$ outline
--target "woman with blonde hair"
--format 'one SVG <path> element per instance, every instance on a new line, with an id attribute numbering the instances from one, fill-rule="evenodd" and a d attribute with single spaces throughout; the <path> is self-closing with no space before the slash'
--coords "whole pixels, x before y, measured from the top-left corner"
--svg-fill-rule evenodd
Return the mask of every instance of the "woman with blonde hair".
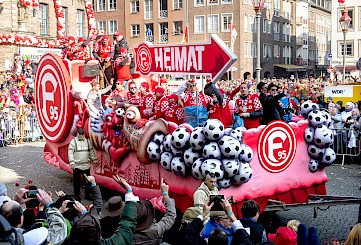
<path id="1" fill-rule="evenodd" d="M 297 233 L 298 231 L 298 227 L 301 223 L 300 221 L 296 220 L 291 220 L 287 222 L 287 227 L 291 229 Z"/>
<path id="2" fill-rule="evenodd" d="M 345 245 L 361 245 L 361 223 L 357 223 L 350 232 L 347 239 L 345 243 Z"/>

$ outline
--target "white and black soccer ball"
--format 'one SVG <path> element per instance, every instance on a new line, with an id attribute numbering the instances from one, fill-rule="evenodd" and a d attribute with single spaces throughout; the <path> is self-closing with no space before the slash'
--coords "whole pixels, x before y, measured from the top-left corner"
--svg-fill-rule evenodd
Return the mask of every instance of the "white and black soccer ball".
<path id="1" fill-rule="evenodd" d="M 175 147 L 172 145 L 171 146 L 171 151 L 170 151 L 174 157 L 182 157 L 183 155 L 183 150 L 181 149 L 179 149 Z"/>
<path id="2" fill-rule="evenodd" d="M 201 127 L 196 127 L 191 134 L 190 139 L 190 143 L 191 147 L 196 150 L 200 150 L 205 146 L 206 142 L 206 138 L 203 133 L 203 128 Z"/>
<path id="3" fill-rule="evenodd" d="M 217 179 L 218 180 L 222 179 L 224 176 L 223 166 L 220 160 L 216 159 L 207 159 L 202 163 L 201 168 L 202 175 L 205 176 L 210 173 L 213 173 Z"/>
<path id="4" fill-rule="evenodd" d="M 224 171 L 224 177 L 226 178 L 230 178 L 236 175 L 239 171 L 239 167 L 240 163 L 238 159 L 222 159 L 222 163 Z"/>
<path id="5" fill-rule="evenodd" d="M 243 127 L 239 127 L 235 129 L 231 131 L 232 132 L 228 135 L 236 139 L 241 143 L 243 142 L 243 133 L 242 131 Z"/>
<path id="6" fill-rule="evenodd" d="M 326 148 L 322 157 L 321 163 L 322 167 L 327 167 L 331 165 L 335 162 L 336 158 L 336 155 L 333 149 L 331 148 Z"/>
<path id="7" fill-rule="evenodd" d="M 308 126 L 305 130 L 304 135 L 304 139 L 307 144 L 311 144 L 312 143 L 314 139 L 314 135 L 315 131 L 314 127 L 310 126 Z"/>
<path id="8" fill-rule="evenodd" d="M 159 145 L 158 145 L 154 142 L 149 142 L 148 146 L 147 147 L 147 152 L 150 159 L 155 160 L 160 160 L 161 156 L 162 153 Z"/>
<path id="9" fill-rule="evenodd" d="M 215 141 L 223 137 L 224 133 L 224 126 L 220 120 L 216 119 L 208 119 L 204 125 L 203 129 L 203 133 L 206 138 L 212 141 Z"/>
<path id="10" fill-rule="evenodd" d="M 191 147 L 189 148 L 184 152 L 183 157 L 184 161 L 188 167 L 191 167 L 196 160 L 201 157 L 201 154 L 199 153 Z"/>
<path id="11" fill-rule="evenodd" d="M 174 157 L 171 162 L 171 168 L 173 173 L 177 176 L 185 176 L 186 174 L 186 166 L 184 162 L 181 157 Z"/>
<path id="12" fill-rule="evenodd" d="M 217 143 L 218 142 L 211 142 L 207 144 L 206 144 L 203 149 L 202 154 L 204 158 L 209 159 L 211 158 L 216 159 L 221 159 L 222 156 L 221 153 L 220 149 Z"/>
<path id="13" fill-rule="evenodd" d="M 224 131 L 224 135 L 230 135 L 230 133 L 234 130 L 231 128 L 226 128 Z"/>
<path id="14" fill-rule="evenodd" d="M 310 124 L 315 127 L 316 127 L 325 123 L 326 119 L 324 116 L 324 114 L 319 110 L 314 110 L 308 113 L 308 115 L 307 119 L 308 119 Z"/>
<path id="15" fill-rule="evenodd" d="M 309 144 L 307 149 L 309 156 L 314 159 L 322 159 L 324 153 L 324 149 L 320 148 L 313 144 Z"/>
<path id="16" fill-rule="evenodd" d="M 323 115 L 325 118 L 325 120 L 324 125 L 329 128 L 331 125 L 332 120 L 330 115 L 329 113 L 325 111 L 321 111 Z"/>
<path id="17" fill-rule="evenodd" d="M 240 142 L 236 139 L 230 136 L 224 135 L 218 142 L 219 147 L 224 157 L 231 159 L 236 159 L 238 158 L 240 154 L 241 146 Z"/>
<path id="18" fill-rule="evenodd" d="M 120 116 L 124 116 L 125 114 L 125 110 L 122 108 L 118 108 L 115 110 L 115 114 L 120 117 Z"/>
<path id="19" fill-rule="evenodd" d="M 188 129 L 184 128 L 177 128 L 172 134 L 172 145 L 177 148 L 180 149 L 186 147 L 189 141 L 191 133 L 190 133 Z"/>
<path id="20" fill-rule="evenodd" d="M 303 117 L 307 119 L 308 115 L 311 111 L 315 109 L 319 109 L 318 105 L 315 102 L 314 104 L 311 100 L 307 100 L 309 101 L 306 101 L 300 106 L 301 110 L 301 114 Z"/>
<path id="21" fill-rule="evenodd" d="M 252 161 L 253 157 L 253 150 L 246 144 L 242 144 L 240 145 L 241 147 L 239 158 L 239 160 L 249 163 Z"/>
<path id="22" fill-rule="evenodd" d="M 234 176 L 233 177 L 233 181 L 237 184 L 241 184 L 246 183 L 251 179 L 253 171 L 248 163 L 241 163 L 239 167 L 239 173 Z"/>
<path id="23" fill-rule="evenodd" d="M 169 152 L 171 151 L 172 141 L 172 136 L 173 135 L 169 134 L 165 136 L 163 142 L 163 144 L 164 150 Z"/>
<path id="24" fill-rule="evenodd" d="M 156 132 L 153 136 L 152 141 L 159 145 L 161 145 L 163 143 L 165 135 L 160 131 Z"/>
<path id="25" fill-rule="evenodd" d="M 173 157 L 172 153 L 168 152 L 164 152 L 163 154 L 162 152 L 160 163 L 162 167 L 168 171 L 172 171 L 171 164 L 171 160 L 172 162 Z"/>
<path id="26" fill-rule="evenodd" d="M 329 147 L 332 143 L 333 145 L 333 134 L 332 130 L 328 129 L 325 125 L 320 125 L 315 129 L 314 138 L 314 144 L 322 148 Z"/>
<path id="27" fill-rule="evenodd" d="M 232 181 L 229 179 L 224 179 L 226 178 L 219 180 L 218 183 L 218 188 L 220 189 L 224 188 L 223 189 L 229 188 L 232 184 Z"/>
<path id="28" fill-rule="evenodd" d="M 197 178 L 198 179 L 203 180 L 205 176 L 203 176 L 201 169 L 201 167 L 205 159 L 203 158 L 199 158 L 193 163 L 192 168 L 192 173 L 193 177 Z"/>
<path id="29" fill-rule="evenodd" d="M 310 159 L 308 166 L 309 167 L 309 171 L 313 173 L 317 171 L 319 168 L 319 161 L 314 159 Z"/>

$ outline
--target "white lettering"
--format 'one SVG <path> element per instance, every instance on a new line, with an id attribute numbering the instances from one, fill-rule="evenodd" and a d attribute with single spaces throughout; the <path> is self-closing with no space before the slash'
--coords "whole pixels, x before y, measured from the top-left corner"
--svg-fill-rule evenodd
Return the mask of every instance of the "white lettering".
<path id="1" fill-rule="evenodd" d="M 175 70 L 178 71 L 184 71 L 186 67 L 186 66 L 187 58 L 186 60 L 187 52 L 187 47 L 180 47 L 176 47 L 175 52 Z M 180 48 L 181 48 L 181 52 L 180 53 Z"/>
<path id="2" fill-rule="evenodd" d="M 202 53 L 205 49 L 205 46 L 196 46 L 196 50 L 198 54 L 198 71 L 201 71 L 203 66 L 202 61 Z"/>
<path id="3" fill-rule="evenodd" d="M 162 70 L 164 69 L 163 64 L 163 59 L 162 55 L 163 51 L 162 53 L 163 49 L 161 48 L 155 48 L 155 63 L 156 67 L 160 67 L 161 71 Z"/>
<path id="4" fill-rule="evenodd" d="M 174 55 L 175 57 L 174 52 L 174 47 L 171 47 L 171 70 L 174 71 L 175 67 L 175 61 L 174 63 L 175 59 Z"/>
<path id="5" fill-rule="evenodd" d="M 283 145 L 283 142 L 287 139 L 287 135 L 283 132 L 279 131 L 271 134 L 267 140 L 268 148 L 268 157 L 271 161 L 275 162 L 279 161 L 274 157 L 274 150 L 279 149 L 281 149 Z M 283 141 L 280 143 L 276 143 L 273 141 L 277 138 L 279 138 Z"/>
<path id="6" fill-rule="evenodd" d="M 187 71 L 190 71 L 191 66 L 192 67 L 196 70 L 197 70 L 197 63 L 195 51 L 194 46 L 190 46 L 188 54 L 187 69 Z"/>
<path id="7" fill-rule="evenodd" d="M 46 73 L 41 81 L 41 85 L 43 97 L 42 114 L 43 112 L 44 117 L 48 124 L 50 124 L 50 120 L 48 116 L 46 103 L 48 102 L 46 101 L 50 101 L 54 103 L 54 92 L 56 91 L 58 84 L 53 76 L 48 73 Z M 49 92 L 47 90 L 47 85 L 46 87 L 47 82 L 49 82 L 52 84 L 52 88 L 53 90 Z"/>
<path id="8" fill-rule="evenodd" d="M 171 48 L 164 48 L 164 59 L 163 64 L 164 62 L 164 68 L 166 71 L 170 71 L 171 69 L 170 65 L 169 67 L 169 62 L 171 59 L 170 55 L 169 57 L 170 49 Z"/>

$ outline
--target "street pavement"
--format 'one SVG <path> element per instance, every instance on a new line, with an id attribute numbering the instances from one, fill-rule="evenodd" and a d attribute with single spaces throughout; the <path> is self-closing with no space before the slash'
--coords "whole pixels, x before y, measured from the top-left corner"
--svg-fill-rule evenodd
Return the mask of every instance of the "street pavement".
<path id="1" fill-rule="evenodd" d="M 7 184 L 9 196 L 13 196 L 19 188 L 14 185 L 18 181 L 22 187 L 30 180 L 37 186 L 53 193 L 62 189 L 66 193 L 72 193 L 72 176 L 66 172 L 56 168 L 43 160 L 43 152 L 44 142 L 33 142 L 14 146 L 0 147 L 0 182 Z M 284 226 L 289 220 L 296 219 L 307 225 L 308 227 L 313 226 L 318 229 L 321 245 L 325 241 L 334 238 L 344 241 L 346 239 L 350 229 L 357 221 L 359 205 L 347 205 L 345 206 L 334 206 L 324 211 L 318 210 L 316 219 L 314 216 L 314 209 L 309 207 L 298 208 L 287 211 L 281 211 L 277 213 L 277 222 Z M 361 185 L 361 164 L 357 165 L 346 165 L 343 167 L 340 165 L 334 165 L 327 168 L 327 174 L 329 178 L 327 185 L 327 194 L 330 195 L 361 197 L 361 192 L 359 188 Z"/>

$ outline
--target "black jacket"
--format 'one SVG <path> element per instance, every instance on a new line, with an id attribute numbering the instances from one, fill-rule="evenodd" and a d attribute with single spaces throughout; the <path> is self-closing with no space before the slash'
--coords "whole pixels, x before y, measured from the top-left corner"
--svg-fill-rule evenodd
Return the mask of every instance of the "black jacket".
<path id="1" fill-rule="evenodd" d="M 213 93 L 215 94 L 219 103 L 222 104 L 223 102 L 223 97 L 219 90 L 218 89 L 212 82 L 208 82 L 205 86 L 204 89 L 204 93 L 209 96 L 212 97 L 213 97 Z"/>
<path id="2" fill-rule="evenodd" d="M 261 242 L 262 242 L 262 238 L 264 231 L 264 227 L 260 224 L 251 220 L 245 219 L 241 219 L 240 221 L 245 228 L 250 228 L 250 236 L 249 236 L 252 243 L 253 244 L 257 244 Z"/>
<path id="3" fill-rule="evenodd" d="M 286 95 L 283 93 L 281 93 L 275 96 L 269 95 L 264 99 L 263 110 L 263 116 L 261 122 L 262 125 L 265 125 L 272 121 L 277 120 L 281 120 L 281 118 L 279 110 L 281 109 L 277 101 Z"/>

